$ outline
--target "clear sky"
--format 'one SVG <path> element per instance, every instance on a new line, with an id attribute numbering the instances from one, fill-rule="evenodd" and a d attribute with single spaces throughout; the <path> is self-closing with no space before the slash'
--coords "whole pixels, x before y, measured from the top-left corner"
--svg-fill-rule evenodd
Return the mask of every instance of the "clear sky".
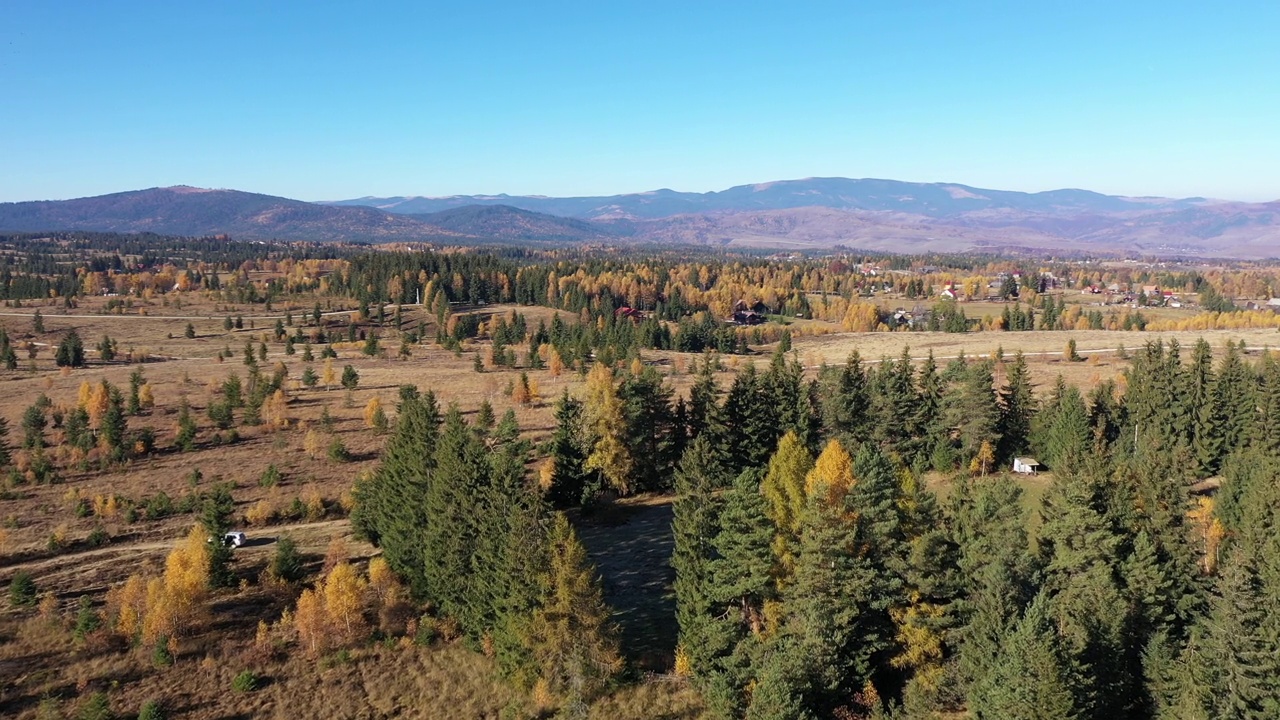
<path id="1" fill-rule="evenodd" d="M 295 3 L 251 1 L 3 0 L 0 14 L 0 201 L 64 198 L 175 184 L 240 189 L 311 200 L 402 194 L 608 194 L 662 188 L 707 192 L 738 184 L 814 176 L 877 177 L 1023 190 L 1081 187 L 1109 193 L 1280 199 L 1280 4 L 1277 0 L 930 2 L 698 2 L 517 2 Z"/>

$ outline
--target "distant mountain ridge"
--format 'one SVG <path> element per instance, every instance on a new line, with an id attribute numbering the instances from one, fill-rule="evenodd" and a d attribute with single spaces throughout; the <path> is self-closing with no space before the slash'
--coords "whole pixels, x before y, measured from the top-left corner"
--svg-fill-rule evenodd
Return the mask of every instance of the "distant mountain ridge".
<path id="1" fill-rule="evenodd" d="M 685 193 L 668 190 L 612 196 L 566 198 L 497 195 L 438 198 L 363 198 L 332 203 L 313 203 L 247 192 L 184 187 L 157 188 L 62 201 L 0 203 L 0 231 L 92 230 L 190 235 L 229 235 L 243 239 L 350 241 L 423 241 L 448 244 L 547 242 L 674 243 L 815 250 L 843 247 L 893 252 L 1031 251 L 1254 258 L 1280 257 L 1280 203 L 1239 203 L 1194 198 L 1116 197 L 1084 190 L 1059 190 L 1036 193 L 990 190 L 960 184 L 812 178 L 741 186 L 710 193 Z"/>
<path id="2" fill-rule="evenodd" d="M 342 206 L 367 206 L 402 214 L 420 214 L 469 205 L 503 205 L 556 215 L 586 219 L 654 219 L 689 213 L 788 209 L 802 207 L 823 207 L 841 210 L 891 212 L 942 218 L 970 212 L 1009 210 L 1059 215 L 1149 211 L 1156 208 L 1181 209 L 1211 202 L 1201 198 L 1123 198 L 1085 190 L 1067 189 L 1033 193 L 984 189 L 953 183 L 918 183 L 878 179 L 812 178 L 735 186 L 723 191 L 703 193 L 679 192 L 667 189 L 624 195 L 558 198 L 541 196 L 484 195 L 437 197 L 368 197 L 327 203 Z"/>
<path id="3" fill-rule="evenodd" d="M 694 193 L 665 190 L 609 196 L 567 197 L 488 195 L 437 197 L 368 197 L 331 204 L 374 207 L 393 213 L 430 213 L 459 207 L 500 205 L 587 221 L 641 241 L 810 249 L 837 245 L 894 252 L 988 250 L 1004 248 L 1259 258 L 1280 256 L 1280 203 L 1240 203 L 1201 198 L 1121 197 L 1073 188 L 1032 193 L 987 189 L 955 183 L 919 183 L 877 179 L 809 178 L 737 186 L 718 192 Z"/>

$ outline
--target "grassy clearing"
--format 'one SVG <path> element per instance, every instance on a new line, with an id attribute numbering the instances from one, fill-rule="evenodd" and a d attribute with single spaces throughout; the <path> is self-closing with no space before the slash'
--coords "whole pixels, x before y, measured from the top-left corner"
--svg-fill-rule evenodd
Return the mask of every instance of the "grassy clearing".
<path id="1" fill-rule="evenodd" d="M 579 536 L 603 578 L 605 599 L 615 609 L 615 620 L 622 629 L 622 649 L 639 669 L 652 672 L 669 672 L 676 645 L 675 609 L 672 591 L 674 571 L 669 564 L 673 547 L 671 497 L 638 497 L 617 502 L 578 522 Z"/>

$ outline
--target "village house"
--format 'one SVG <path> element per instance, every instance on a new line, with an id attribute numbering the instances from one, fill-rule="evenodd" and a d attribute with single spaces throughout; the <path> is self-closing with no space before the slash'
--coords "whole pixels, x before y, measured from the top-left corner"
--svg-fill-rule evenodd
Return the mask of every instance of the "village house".
<path id="1" fill-rule="evenodd" d="M 615 318 L 620 319 L 626 318 L 637 324 L 641 322 L 645 319 L 645 314 L 641 311 L 632 308 L 628 306 L 619 307 L 615 312 Z"/>
<path id="2" fill-rule="evenodd" d="M 765 314 L 768 309 L 763 303 L 758 301 L 750 305 L 744 300 L 738 300 L 733 307 L 733 313 L 729 321 L 739 325 L 757 325 L 762 324 L 766 321 Z"/>

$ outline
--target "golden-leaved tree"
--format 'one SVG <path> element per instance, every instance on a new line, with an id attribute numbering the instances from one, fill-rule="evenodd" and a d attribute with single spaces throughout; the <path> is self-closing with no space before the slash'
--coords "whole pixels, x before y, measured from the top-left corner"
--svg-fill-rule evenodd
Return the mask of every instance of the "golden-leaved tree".
<path id="1" fill-rule="evenodd" d="M 364 626 L 363 611 L 366 604 L 366 591 L 368 584 L 349 562 L 340 562 L 330 571 L 323 584 L 323 593 L 324 607 L 334 631 L 343 642 L 350 642 L 357 638 Z"/>
<path id="2" fill-rule="evenodd" d="M 633 463 L 630 447 L 627 442 L 626 429 L 626 420 L 621 399 L 614 384 L 612 371 L 607 365 L 597 363 L 587 377 L 586 398 L 584 409 L 586 425 L 595 438 L 591 452 L 585 462 L 586 469 L 599 471 L 611 487 L 624 496 L 629 492 Z"/>
<path id="3" fill-rule="evenodd" d="M 852 467 L 852 458 L 839 441 L 833 439 L 826 446 L 815 462 L 813 467 L 805 477 L 805 491 L 807 498 L 819 495 L 825 496 L 824 502 L 829 506 L 835 506 L 841 502 L 855 482 Z"/>
<path id="4" fill-rule="evenodd" d="M 814 462 L 807 449 L 794 431 L 788 431 L 780 440 L 761 485 L 761 491 L 765 499 L 765 512 L 776 528 L 772 549 L 777 562 L 776 575 L 783 586 L 794 571 L 794 554 L 799 541 L 800 524 L 806 501 L 806 477 L 814 467 Z"/>
<path id="5" fill-rule="evenodd" d="M 131 575 L 124 584 L 109 591 L 107 601 L 108 614 L 114 617 L 117 632 L 130 640 L 139 639 L 148 647 L 165 638 L 172 639 L 191 633 L 204 620 L 210 573 L 209 547 L 206 530 L 194 525 L 187 536 L 168 555 L 163 576 L 148 579 L 141 575 Z"/>
<path id="6" fill-rule="evenodd" d="M 548 536 L 550 569 L 539 607 L 534 613 L 528 629 L 529 646 L 540 669 L 541 680 L 552 693 L 563 698 L 567 707 L 584 704 L 601 692 L 622 669 L 623 664 L 609 619 L 611 612 L 604 602 L 594 567 L 589 564 L 586 553 L 565 516 L 557 512 Z"/>

